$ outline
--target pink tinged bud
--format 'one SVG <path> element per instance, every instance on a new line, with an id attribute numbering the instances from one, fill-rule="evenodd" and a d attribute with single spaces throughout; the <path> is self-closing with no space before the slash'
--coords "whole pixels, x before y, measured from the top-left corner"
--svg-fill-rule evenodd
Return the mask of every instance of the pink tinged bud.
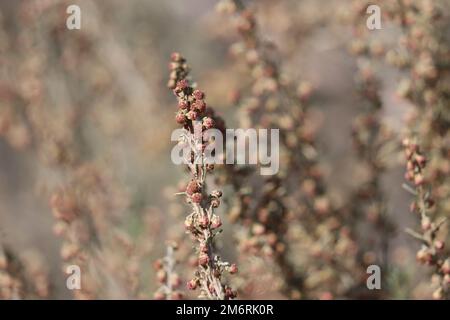
<path id="1" fill-rule="evenodd" d="M 199 100 L 195 102 L 194 102 L 192 106 L 194 106 L 192 107 L 202 113 L 203 112 L 204 112 L 206 108 L 206 104 L 203 100 Z"/>
<path id="2" fill-rule="evenodd" d="M 187 88 L 188 86 L 188 81 L 184 79 L 183 79 L 177 82 L 177 89 L 183 90 Z"/>
<path id="3" fill-rule="evenodd" d="M 153 265 L 153 266 L 155 270 L 159 270 L 162 269 L 163 265 L 162 261 L 163 260 L 159 259 L 155 261 Z"/>
<path id="4" fill-rule="evenodd" d="M 203 120 L 203 125 L 206 129 L 210 129 L 210 128 L 214 127 L 214 121 L 213 119 L 208 117 L 204 117 Z"/>
<path id="5" fill-rule="evenodd" d="M 156 292 L 154 295 L 154 299 L 159 300 L 165 300 L 166 297 L 164 293 L 160 292 Z"/>
<path id="6" fill-rule="evenodd" d="M 441 250 L 443 250 L 445 245 L 445 243 L 444 242 L 440 240 L 436 240 L 434 244 L 435 248 L 440 251 Z"/>
<path id="7" fill-rule="evenodd" d="M 424 175 L 418 174 L 416 175 L 415 175 L 414 179 L 414 183 L 417 187 L 418 186 L 422 185 L 425 181 L 424 177 L 422 176 Z"/>
<path id="8" fill-rule="evenodd" d="M 177 112 L 175 119 L 177 123 L 181 124 L 185 124 L 187 119 L 185 115 L 183 113 L 179 112 L 178 114 Z"/>
<path id="9" fill-rule="evenodd" d="M 206 266 L 209 262 L 209 258 L 207 254 L 203 253 L 202 252 L 199 256 L 198 260 L 198 264 L 201 266 Z"/>
<path id="10" fill-rule="evenodd" d="M 199 221 L 200 226 L 203 228 L 207 228 L 209 224 L 209 220 L 207 216 L 202 216 Z"/>
<path id="11" fill-rule="evenodd" d="M 193 93 L 193 96 L 196 98 L 194 99 L 201 100 L 204 98 L 204 93 L 202 91 L 197 89 L 197 91 L 196 89 Z"/>
<path id="12" fill-rule="evenodd" d="M 181 109 L 188 109 L 189 105 L 189 103 L 188 102 L 184 100 L 180 100 L 178 104 L 178 107 Z"/>
<path id="13" fill-rule="evenodd" d="M 198 282 L 194 279 L 191 279 L 191 280 L 187 282 L 187 288 L 190 290 L 195 290 L 197 287 Z"/>
<path id="14" fill-rule="evenodd" d="M 205 243 L 201 243 L 199 247 L 199 251 L 203 253 L 207 253 L 208 251 L 208 247 Z"/>
<path id="15" fill-rule="evenodd" d="M 225 291 L 225 295 L 227 299 L 232 299 L 236 298 L 237 295 L 238 294 L 229 287 L 226 287 Z"/>
<path id="16" fill-rule="evenodd" d="M 425 166 L 426 162 L 426 158 L 422 155 L 416 155 L 416 157 L 415 158 L 420 167 L 424 168 L 423 167 Z"/>
<path id="17" fill-rule="evenodd" d="M 230 275 L 231 274 L 236 274 L 238 272 L 238 268 L 236 264 L 233 263 L 229 268 Z"/>
<path id="18" fill-rule="evenodd" d="M 426 231 L 430 229 L 431 227 L 431 221 L 428 217 L 424 217 L 421 221 L 421 227 L 423 231 Z"/>
<path id="19" fill-rule="evenodd" d="M 158 281 L 162 283 L 163 281 L 164 283 L 167 278 L 167 275 L 165 271 L 163 270 L 158 270 L 157 274 L 156 275 Z"/>
<path id="20" fill-rule="evenodd" d="M 173 300 L 179 300 L 183 299 L 183 295 L 182 293 L 178 291 L 174 291 L 173 293 L 172 291 L 171 298 Z"/>
<path id="21" fill-rule="evenodd" d="M 450 258 L 447 258 L 443 264 L 441 268 L 441 270 L 444 274 L 449 275 L 450 275 Z"/>
<path id="22" fill-rule="evenodd" d="M 202 194 L 197 192 L 193 194 L 192 193 L 191 199 L 193 203 L 200 203 L 202 200 Z"/>
<path id="23" fill-rule="evenodd" d="M 211 227 L 215 229 L 220 227 L 222 224 L 222 222 L 219 216 L 215 215 L 213 215 L 211 223 Z"/>
<path id="24" fill-rule="evenodd" d="M 188 195 L 192 195 L 200 191 L 200 188 L 195 180 L 191 180 L 188 184 L 186 188 L 186 192 Z"/>
<path id="25" fill-rule="evenodd" d="M 175 62 L 177 62 L 181 60 L 181 54 L 177 52 L 175 52 L 171 54 L 171 60 Z"/>
<path id="26" fill-rule="evenodd" d="M 171 280 L 171 285 L 174 287 L 178 287 L 181 283 L 181 279 L 178 275 L 174 274 L 176 275 L 172 275 Z"/>
<path id="27" fill-rule="evenodd" d="M 187 118 L 192 121 L 195 120 L 196 120 L 197 116 L 198 116 L 197 112 L 196 112 L 192 110 L 190 111 L 186 114 L 186 116 Z"/>

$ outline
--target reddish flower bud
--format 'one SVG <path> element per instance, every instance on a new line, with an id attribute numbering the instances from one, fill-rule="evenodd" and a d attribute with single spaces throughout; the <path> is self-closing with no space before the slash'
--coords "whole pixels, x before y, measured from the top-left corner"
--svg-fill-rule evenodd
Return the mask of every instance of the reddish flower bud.
<path id="1" fill-rule="evenodd" d="M 155 261 L 153 265 L 153 267 L 156 269 L 154 270 L 158 270 L 162 269 L 163 265 L 163 263 L 161 259 L 159 259 Z"/>
<path id="2" fill-rule="evenodd" d="M 196 112 L 192 110 L 190 111 L 186 114 L 186 116 L 187 118 L 192 121 L 195 120 L 196 120 L 197 116 L 198 116 L 197 112 Z"/>
<path id="3" fill-rule="evenodd" d="M 204 93 L 200 90 L 196 89 L 195 91 L 194 89 L 193 96 L 196 98 L 194 99 L 200 100 L 204 99 Z"/>
<path id="4" fill-rule="evenodd" d="M 427 160 L 426 160 L 425 156 L 421 155 L 417 155 L 416 154 L 415 159 L 421 168 L 423 168 L 425 165 Z"/>
<path id="5" fill-rule="evenodd" d="M 185 124 L 187 119 L 184 113 L 180 112 L 178 114 L 177 112 L 175 119 L 177 123 L 181 124 Z"/>
<path id="6" fill-rule="evenodd" d="M 410 140 L 406 138 L 402 140 L 402 146 L 404 147 L 408 147 L 410 143 Z"/>
<path id="7" fill-rule="evenodd" d="M 178 274 L 173 274 L 170 280 L 171 284 L 173 287 L 177 287 L 181 284 L 181 280 L 180 276 L 176 275 Z"/>
<path id="8" fill-rule="evenodd" d="M 220 227 L 222 224 L 222 222 L 219 216 L 215 215 L 213 215 L 211 223 L 211 227 L 215 229 Z"/>
<path id="9" fill-rule="evenodd" d="M 432 258 L 432 256 L 428 249 L 427 248 L 423 248 L 419 250 L 416 255 L 416 259 L 421 263 L 427 263 L 431 262 Z"/>
<path id="10" fill-rule="evenodd" d="M 434 243 L 434 247 L 438 250 L 440 251 L 441 250 L 444 248 L 445 244 L 444 242 L 440 240 L 436 240 Z"/>
<path id="11" fill-rule="evenodd" d="M 220 204 L 220 200 L 216 198 L 215 198 L 211 200 L 211 206 L 214 208 L 218 208 Z"/>
<path id="12" fill-rule="evenodd" d="M 234 274 L 238 272 L 238 268 L 236 264 L 232 263 L 234 264 L 231 264 L 229 268 L 229 272 L 230 274 Z"/>
<path id="13" fill-rule="evenodd" d="M 200 188 L 198 184 L 195 180 L 191 180 L 188 184 L 186 188 L 186 193 L 189 195 L 191 195 L 200 191 Z"/>
<path id="14" fill-rule="evenodd" d="M 199 220 L 199 222 L 200 226 L 204 228 L 208 227 L 209 223 L 209 220 L 207 216 L 205 215 L 203 215 Z"/>
<path id="15" fill-rule="evenodd" d="M 192 279 L 186 283 L 188 284 L 186 285 L 189 290 L 195 290 L 197 288 L 198 282 L 196 279 Z"/>
<path id="16" fill-rule="evenodd" d="M 178 81 L 176 87 L 177 89 L 182 90 L 183 90 L 187 88 L 189 84 L 187 80 L 185 79 L 181 79 L 183 80 Z"/>
<path id="17" fill-rule="evenodd" d="M 175 52 L 171 54 L 171 60 L 175 62 L 179 62 L 182 58 L 181 54 L 177 52 Z"/>
<path id="18" fill-rule="evenodd" d="M 254 223 L 256 224 L 253 224 L 252 229 L 253 234 L 257 235 L 261 235 L 264 234 L 265 230 L 265 228 L 262 224 L 258 223 Z"/>
<path id="19" fill-rule="evenodd" d="M 184 100 L 180 100 L 178 104 L 178 107 L 181 109 L 188 109 L 189 105 L 189 103 L 188 102 Z"/>
<path id="20" fill-rule="evenodd" d="M 178 291 L 174 291 L 173 293 L 172 291 L 171 298 L 173 300 L 179 300 L 183 299 L 183 295 L 182 293 Z"/>
<path id="21" fill-rule="evenodd" d="M 162 283 L 163 282 L 167 279 L 167 275 L 165 271 L 163 270 L 158 270 L 158 271 L 156 275 L 157 280 Z"/>
<path id="22" fill-rule="evenodd" d="M 206 266 L 209 262 L 209 258 L 207 254 L 203 253 L 202 252 L 199 256 L 198 260 L 198 264 L 201 266 Z"/>
<path id="23" fill-rule="evenodd" d="M 425 216 L 425 217 L 422 218 L 421 223 L 421 227 L 423 231 L 426 231 L 430 229 L 431 227 L 431 222 L 430 218 L 429 218 Z"/>
<path id="24" fill-rule="evenodd" d="M 206 108 L 206 105 L 204 101 L 202 100 L 198 100 L 192 104 L 192 107 L 200 112 L 204 112 Z"/>
<path id="25" fill-rule="evenodd" d="M 425 181 L 425 180 L 422 174 L 419 173 L 414 176 L 414 183 L 417 187 L 418 186 L 422 185 Z"/>
<path id="26" fill-rule="evenodd" d="M 154 295 L 154 299 L 159 300 L 165 300 L 166 297 L 164 293 L 157 291 L 159 292 L 155 292 Z"/>
<path id="27" fill-rule="evenodd" d="M 449 275 L 450 273 L 450 258 L 447 258 L 443 264 L 441 268 L 441 269 L 444 274 Z"/>
<path id="28" fill-rule="evenodd" d="M 205 243 L 201 243 L 199 246 L 199 251 L 203 253 L 207 253 L 208 251 L 208 247 Z"/>
<path id="29" fill-rule="evenodd" d="M 203 125 L 206 129 L 210 129 L 210 128 L 214 127 L 214 121 L 213 119 L 208 117 L 204 117 L 203 120 Z"/>
<path id="30" fill-rule="evenodd" d="M 202 194 L 197 192 L 193 194 L 192 193 L 191 199 L 193 203 L 200 203 L 202 200 Z"/>
<path id="31" fill-rule="evenodd" d="M 238 294 L 229 287 L 226 287 L 225 290 L 225 295 L 227 299 L 232 299 L 236 298 L 237 295 Z"/>

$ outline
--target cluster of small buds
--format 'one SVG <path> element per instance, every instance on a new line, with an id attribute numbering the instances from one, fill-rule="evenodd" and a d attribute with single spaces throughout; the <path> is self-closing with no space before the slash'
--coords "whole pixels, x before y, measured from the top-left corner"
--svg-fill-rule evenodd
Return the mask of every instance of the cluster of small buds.
<path id="1" fill-rule="evenodd" d="M 13 270 L 10 270 L 13 268 L 11 258 L 4 249 L 0 246 L 0 299 L 19 299 L 23 298 L 23 284 L 21 280 L 18 276 L 14 274 Z"/>
<path id="2" fill-rule="evenodd" d="M 363 111 L 354 119 L 352 127 L 352 135 L 354 147 L 360 160 L 366 167 L 368 179 L 361 184 L 350 198 L 352 202 L 351 209 L 354 225 L 362 216 L 365 220 L 359 223 L 369 222 L 367 231 L 364 235 L 359 237 L 361 244 L 370 242 L 370 246 L 360 245 L 361 257 L 370 252 L 380 252 L 374 256 L 383 255 L 376 261 L 380 266 L 386 259 L 387 251 L 381 248 L 387 248 L 394 229 L 392 221 L 389 219 L 385 204 L 386 200 L 381 183 L 382 176 L 385 172 L 386 160 L 383 155 L 393 139 L 391 132 L 381 121 L 382 102 L 379 93 L 379 82 L 375 75 L 373 68 L 368 57 L 360 57 L 357 81 L 358 90 L 362 99 Z M 363 260 L 361 265 L 365 265 Z"/>
<path id="3" fill-rule="evenodd" d="M 189 69 L 184 58 L 178 53 L 173 53 L 171 57 L 172 61 L 169 66 L 170 70 L 170 79 L 168 83 L 168 87 L 171 88 L 178 99 L 178 111 L 176 114 L 175 119 L 177 123 L 182 125 L 186 128 L 192 128 L 192 123 L 195 121 L 200 121 L 204 129 L 208 129 L 215 128 L 220 130 L 224 128 L 223 120 L 215 115 L 212 108 L 208 108 L 205 99 L 205 94 L 200 90 L 192 88 L 189 84 L 187 77 L 189 73 Z"/>
<path id="4" fill-rule="evenodd" d="M 215 115 L 213 109 L 206 106 L 205 95 L 201 90 L 192 88 L 187 78 L 189 70 L 185 60 L 180 54 L 176 53 L 171 56 L 172 61 L 170 65 L 170 79 L 168 85 L 173 91 L 178 100 L 178 110 L 175 119 L 178 124 L 182 125 L 185 130 L 183 135 L 180 139 L 180 143 L 187 142 L 191 149 L 191 158 L 186 161 L 191 174 L 191 179 L 187 184 L 183 193 L 186 197 L 186 201 L 191 205 L 192 211 L 185 219 L 185 228 L 195 239 L 197 243 L 197 269 L 194 279 L 187 282 L 187 287 L 193 290 L 199 288 L 201 298 L 225 300 L 236 298 L 236 292 L 222 283 L 222 276 L 226 270 L 231 274 L 238 270 L 234 267 L 230 272 L 227 262 L 223 262 L 214 252 L 214 238 L 221 231 L 222 221 L 215 211 L 220 205 L 221 191 L 215 190 L 208 194 L 206 187 L 206 175 L 214 169 L 213 165 L 205 163 L 204 151 L 207 143 L 205 135 L 196 136 L 194 131 L 195 126 L 201 125 L 202 131 L 213 128 L 224 131 L 225 126 L 223 120 Z M 200 159 L 200 165 L 193 159 Z"/>
<path id="5" fill-rule="evenodd" d="M 67 265 L 77 265 L 81 268 L 84 268 L 87 256 L 86 257 L 85 245 L 90 241 L 90 236 L 88 228 L 82 218 L 80 218 L 80 210 L 75 193 L 69 188 L 57 191 L 52 194 L 50 201 L 50 205 L 55 221 L 53 227 L 53 231 L 55 235 L 63 239 L 60 252 L 61 257 Z M 75 290 L 74 294 L 77 299 L 93 299 L 95 296 L 94 292 L 87 289 L 87 286 L 83 282 L 81 290 Z"/>
<path id="6" fill-rule="evenodd" d="M 182 281 L 180 276 L 175 272 L 175 267 L 177 263 L 175 256 L 175 252 L 178 247 L 176 243 L 172 243 L 167 246 L 167 250 L 166 255 L 164 258 L 156 260 L 154 263 L 154 268 L 156 272 L 156 276 L 157 282 L 161 285 L 158 289 L 154 294 L 154 298 L 157 300 L 178 300 L 183 299 L 184 295 L 182 293 L 179 289 L 181 285 Z"/>
<path id="7" fill-rule="evenodd" d="M 434 201 L 430 195 L 430 185 L 427 181 L 424 175 L 424 171 L 427 165 L 427 159 L 422 153 L 418 145 L 410 139 L 405 138 L 402 143 L 405 149 L 406 163 L 406 170 L 405 179 L 412 183 L 415 187 L 410 187 L 405 184 L 405 189 L 411 192 L 415 197 L 410 207 L 411 211 L 420 215 L 420 221 L 421 231 L 419 232 L 407 229 L 407 232 L 422 243 L 421 249 L 417 252 L 416 257 L 419 262 L 430 266 L 434 268 L 435 276 L 438 280 L 438 287 L 433 294 L 433 298 L 438 299 L 446 299 L 450 297 L 450 275 L 449 264 L 450 260 L 446 255 L 444 249 L 446 243 L 438 238 L 438 232 L 448 218 L 444 218 L 439 221 L 434 221 L 431 214 L 434 210 Z"/>
<path id="8" fill-rule="evenodd" d="M 422 234 L 411 231 L 407 231 L 425 244 L 418 254 L 418 260 L 423 263 L 435 262 L 435 257 L 444 241 L 430 241 L 429 236 L 435 237 L 437 224 L 444 230 L 444 225 L 432 223 L 431 213 L 441 213 L 445 216 L 448 208 L 450 192 L 448 188 L 450 167 L 448 141 L 448 131 L 450 120 L 450 114 L 447 106 L 449 102 L 449 86 L 441 84 L 448 82 L 448 56 L 449 44 L 448 40 L 443 40 L 448 28 L 448 22 L 443 11 L 445 1 L 393 1 L 383 4 L 384 23 L 398 25 L 401 31 L 396 42 L 380 43 L 378 39 L 369 41 L 370 32 L 366 30 L 364 22 L 367 18 L 366 11 L 370 1 L 354 1 L 354 16 L 358 21 L 354 25 L 354 33 L 358 36 L 351 49 L 353 53 L 376 59 L 383 58 L 387 64 L 397 68 L 404 77 L 399 83 L 396 92 L 399 97 L 407 100 L 415 106 L 415 110 L 411 112 L 406 124 L 416 137 L 420 137 L 422 149 L 427 150 L 427 157 L 420 153 L 418 146 L 412 138 L 403 141 L 407 160 L 405 177 L 414 187 L 404 186 L 416 197 L 411 206 L 411 211 L 420 213 Z M 438 298 L 445 295 L 446 290 L 442 286 L 435 292 L 434 297 Z M 426 166 L 427 175 L 423 174 Z M 426 233 L 427 240 L 422 239 Z"/>

